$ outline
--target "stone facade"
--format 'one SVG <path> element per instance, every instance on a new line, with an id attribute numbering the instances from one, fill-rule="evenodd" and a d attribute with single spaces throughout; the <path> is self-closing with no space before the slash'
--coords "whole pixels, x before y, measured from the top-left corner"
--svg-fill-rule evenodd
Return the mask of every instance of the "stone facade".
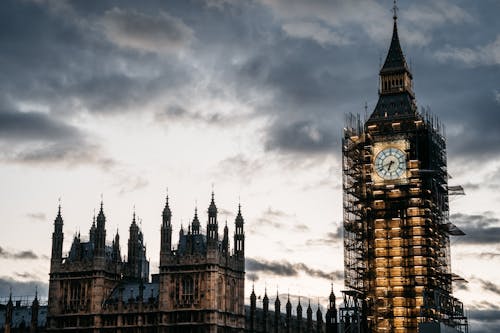
<path id="1" fill-rule="evenodd" d="M 187 231 L 181 228 L 177 249 L 172 248 L 172 214 L 167 200 L 162 216 L 161 233 L 160 272 L 149 281 L 149 269 L 143 237 L 134 215 L 130 230 L 127 262 L 121 258 L 118 232 L 110 246 L 106 244 L 105 217 L 102 202 L 100 211 L 90 230 L 88 241 L 84 241 L 79 234 L 75 236 L 68 256 L 62 256 L 63 236 L 63 222 L 60 206 L 54 225 L 49 290 L 47 325 L 47 332 L 64 332 L 68 331 L 93 332 L 243 332 L 245 324 L 244 287 L 245 262 L 244 247 L 244 222 L 240 207 L 235 221 L 234 248 L 230 250 L 228 229 L 226 224 L 221 241 L 219 237 L 217 210 L 213 193 L 208 211 L 207 235 L 201 233 L 197 211 Z"/>

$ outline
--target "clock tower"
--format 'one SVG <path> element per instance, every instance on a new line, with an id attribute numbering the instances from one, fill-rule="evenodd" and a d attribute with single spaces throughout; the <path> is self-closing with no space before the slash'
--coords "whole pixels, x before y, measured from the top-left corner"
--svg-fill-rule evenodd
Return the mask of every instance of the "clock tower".
<path id="1" fill-rule="evenodd" d="M 344 129 L 343 146 L 343 163 L 345 282 L 347 289 L 343 296 L 355 301 L 345 304 L 357 304 L 351 308 L 341 310 L 341 321 L 348 322 L 352 332 L 385 332 L 406 333 L 421 332 L 429 326 L 438 327 L 449 326 L 460 332 L 467 329 L 467 320 L 464 315 L 462 303 L 452 296 L 452 277 L 450 263 L 450 236 L 464 234 L 449 221 L 447 157 L 443 128 L 435 117 L 418 111 L 413 90 L 413 76 L 408 66 L 399 41 L 397 25 L 397 12 L 395 6 L 393 33 L 387 56 L 379 75 L 379 97 L 376 107 L 365 123 L 358 117 L 350 116 Z"/>

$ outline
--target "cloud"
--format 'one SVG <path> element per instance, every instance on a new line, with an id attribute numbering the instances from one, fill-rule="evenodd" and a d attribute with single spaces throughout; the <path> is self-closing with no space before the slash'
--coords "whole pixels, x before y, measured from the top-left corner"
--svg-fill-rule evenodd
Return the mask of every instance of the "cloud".
<path id="1" fill-rule="evenodd" d="M 159 52 L 170 53 L 178 50 L 188 45 L 193 36 L 193 31 L 180 19 L 172 16 L 167 12 L 160 10 L 154 15 L 149 15 L 133 9 L 125 10 L 115 7 L 105 13 L 102 21 L 106 36 L 113 42 L 120 46 L 154 53 Z"/>
<path id="2" fill-rule="evenodd" d="M 289 124 L 275 124 L 270 130 L 266 145 L 267 150 L 275 150 L 305 153 L 313 153 L 333 151 L 338 141 L 337 136 L 333 134 L 331 130 L 316 123 L 311 121 L 300 121 Z"/>
<path id="3" fill-rule="evenodd" d="M 500 64 L 500 35 L 497 35 L 496 40 L 485 45 L 472 48 L 463 48 L 446 45 L 443 50 L 438 50 L 435 54 L 436 58 L 441 62 L 454 61 L 460 62 L 466 65 L 474 67 L 488 65 L 496 65 Z"/>
<path id="4" fill-rule="evenodd" d="M 232 114 L 228 114 L 220 112 L 194 111 L 188 109 L 178 104 L 174 104 L 168 106 L 161 110 L 155 113 L 155 120 L 162 122 L 169 123 L 167 122 L 184 121 L 198 122 L 211 125 L 224 126 L 241 123 L 243 121 L 249 120 L 252 116 L 248 114 L 236 114 L 233 112 Z"/>
<path id="5" fill-rule="evenodd" d="M 228 178 L 237 179 L 246 183 L 250 184 L 255 175 L 256 175 L 262 170 L 264 166 L 263 162 L 257 159 L 252 159 L 242 154 L 235 154 L 237 155 L 230 156 L 219 162 L 214 173 L 220 177 L 224 178 Z"/>
<path id="6" fill-rule="evenodd" d="M 261 216 L 254 220 L 250 226 L 249 231 L 254 234 L 262 226 L 266 226 L 277 229 L 284 227 L 286 225 L 282 221 L 285 219 L 290 219 L 294 216 L 286 213 L 286 212 L 268 207 L 261 215 Z"/>
<path id="7" fill-rule="evenodd" d="M 450 215 L 450 220 L 460 228 L 467 235 L 459 237 L 459 242 L 467 244 L 493 244 L 500 243 L 500 220 L 492 215 L 490 212 L 484 212 L 486 213 L 473 215 L 458 213 Z"/>
<path id="8" fill-rule="evenodd" d="M 289 36 L 297 38 L 308 38 L 312 39 L 318 43 L 323 46 L 336 45 L 342 46 L 350 43 L 349 39 L 328 28 L 317 23 L 311 22 L 292 22 L 288 23 L 285 23 L 282 28 Z"/>
<path id="9" fill-rule="evenodd" d="M 339 280 L 343 279 L 343 272 L 339 271 L 328 272 L 318 269 L 312 268 L 303 263 L 297 263 L 293 264 L 286 261 L 269 261 L 262 259 L 246 258 L 246 271 L 252 274 L 254 278 L 258 276 L 257 273 L 270 274 L 279 276 L 290 277 L 297 276 L 301 273 L 314 277 L 330 280 Z"/>
<path id="10" fill-rule="evenodd" d="M 34 296 L 37 289 L 39 296 L 44 297 L 44 298 L 48 296 L 48 283 L 43 281 L 33 279 L 28 281 L 20 281 L 13 279 L 9 277 L 0 277 L 0 295 L 8 295 L 12 289 L 12 296 Z"/>
<path id="11" fill-rule="evenodd" d="M 46 221 L 47 219 L 45 213 L 41 212 L 37 212 L 33 213 L 29 213 L 28 212 L 27 217 L 33 220 L 42 221 Z"/>
<path id="12" fill-rule="evenodd" d="M 337 244 L 342 241 L 343 237 L 343 227 L 344 226 L 340 225 L 336 228 L 335 232 L 326 232 L 325 237 L 314 239 L 310 239 L 306 241 L 306 245 L 309 246 L 317 246 L 315 245 L 324 246 L 331 246 L 335 244 Z"/>
<path id="13" fill-rule="evenodd" d="M 1 247 L 0 248 L 0 258 L 7 259 L 24 259 L 28 260 L 39 259 L 38 255 L 33 252 L 32 250 L 28 250 L 16 252 L 13 252 L 7 251 Z"/>
<path id="14" fill-rule="evenodd" d="M 476 279 L 480 282 L 482 289 L 487 291 L 491 292 L 500 296 L 500 286 L 499 286 L 495 284 L 490 281 L 485 280 L 481 279 Z"/>
<path id="15" fill-rule="evenodd" d="M 9 163 L 30 164 L 59 163 L 65 163 L 69 165 L 86 164 L 94 163 L 104 168 L 109 167 L 115 163 L 111 159 L 101 156 L 100 147 L 92 143 L 86 138 L 86 134 L 77 128 L 62 121 L 48 114 L 37 112 L 8 111 L 0 109 L 0 145 L 3 149 L 0 155 L 0 161 Z"/>

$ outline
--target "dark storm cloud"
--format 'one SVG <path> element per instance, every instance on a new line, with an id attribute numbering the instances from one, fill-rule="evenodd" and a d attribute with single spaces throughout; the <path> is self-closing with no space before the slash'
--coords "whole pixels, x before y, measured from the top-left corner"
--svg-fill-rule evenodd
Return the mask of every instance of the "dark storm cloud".
<path id="1" fill-rule="evenodd" d="M 274 126 L 270 131 L 269 137 L 265 147 L 270 150 L 277 149 L 285 151 L 301 152 L 306 153 L 324 152 L 333 151 L 333 147 L 338 143 L 338 139 L 335 134 L 331 132 L 331 129 L 326 128 L 322 128 L 322 126 L 311 121 L 300 121 L 288 125 L 276 124 Z"/>
<path id="2" fill-rule="evenodd" d="M 8 296 L 12 290 L 12 296 L 34 296 L 36 291 L 38 290 L 38 295 L 42 297 L 46 298 L 48 294 L 48 282 L 33 279 L 28 281 L 20 281 L 7 277 L 0 277 L 0 296 Z"/>
<path id="3" fill-rule="evenodd" d="M 37 112 L 21 112 L 0 110 L 0 139 L 9 140 L 63 140 L 81 136 L 76 128 L 58 121 L 43 113 Z"/>
<path id="4" fill-rule="evenodd" d="M 0 14 L 3 27 L 0 39 L 5 48 L 0 57 L 4 80 L 0 80 L 1 91 L 15 103 L 25 101 L 44 106 L 67 117 L 80 112 L 118 113 L 127 112 L 131 106 L 143 105 L 159 94 L 174 93 L 178 83 L 185 81 L 186 71 L 179 68 L 174 57 L 158 57 L 154 54 L 144 54 L 122 48 L 106 38 L 105 31 L 121 42 L 146 47 L 157 41 L 157 49 L 180 47 L 189 36 L 188 29 L 178 20 L 162 11 L 149 15 L 143 14 L 133 9 L 129 11 L 112 8 L 110 4 L 93 8 L 73 8 L 71 3 L 6 1 Z M 160 28 L 164 28 L 170 32 L 159 33 Z M 99 29 L 104 26 L 112 30 Z M 25 24 L 28 17 L 30 24 Z M 141 45 L 141 35 L 144 39 Z"/>
<path id="5" fill-rule="evenodd" d="M 326 232 L 325 237 L 314 239 L 310 239 L 306 241 L 306 245 L 311 246 L 316 245 L 320 245 L 331 246 L 337 244 L 338 244 L 342 241 L 343 233 L 343 226 L 338 226 L 334 232 Z"/>
<path id="6" fill-rule="evenodd" d="M 303 263 L 292 263 L 285 261 L 269 261 L 261 259 L 246 258 L 246 271 L 252 274 L 264 273 L 265 274 L 271 274 L 279 276 L 290 277 L 297 276 L 301 273 L 314 277 L 330 280 L 339 280 L 343 279 L 343 272 L 340 271 L 326 272 L 322 270 L 312 268 Z"/>
<path id="7" fill-rule="evenodd" d="M 80 112 L 108 114 L 124 113 L 163 100 L 158 104 L 187 105 L 180 109 L 153 110 L 155 117 L 168 121 L 202 121 L 212 125 L 225 126 L 243 122 L 256 115 L 268 118 L 261 142 L 271 152 L 283 152 L 307 155 L 329 154 L 340 149 L 339 140 L 344 112 L 364 113 L 362 106 L 367 101 L 371 112 L 377 100 L 377 77 L 379 57 L 384 57 L 390 42 L 392 20 L 388 8 L 392 4 L 379 1 L 344 2 L 263 0 L 247 2 L 241 1 L 209 0 L 203 1 L 140 2 L 77 2 L 71 3 L 6 1 L 0 14 L 3 27 L 0 37 L 4 50 L 0 56 L 2 64 L 0 90 L 14 100 L 40 104 L 68 117 Z M 469 50 L 496 55 L 498 23 L 496 15 L 498 3 L 436 3 L 428 0 L 410 4 L 400 4 L 400 36 L 407 59 L 413 59 L 418 105 L 429 105 L 448 127 L 449 149 L 453 158 L 497 153 L 500 146 L 500 118 L 497 81 L 500 67 L 490 61 L 474 60 L 473 67 L 456 57 L 449 61 L 450 50 Z M 202 98 L 227 100 L 232 98 L 253 110 L 255 115 L 237 117 L 238 109 L 229 115 L 213 110 L 190 110 L 188 102 Z"/>
<path id="8" fill-rule="evenodd" d="M 0 258 L 7 259 L 21 259 L 32 260 L 37 259 L 39 258 L 37 254 L 36 254 L 31 250 L 27 250 L 23 251 L 15 252 L 8 251 L 0 247 Z"/>
<path id="9" fill-rule="evenodd" d="M 58 163 L 63 162 L 71 165 L 93 163 L 105 168 L 110 166 L 115 162 L 102 156 L 100 149 L 97 145 L 92 143 L 85 137 L 85 133 L 75 127 L 57 119 L 49 114 L 38 112 L 30 112 L 10 111 L 0 110 L 0 145 L 2 149 L 0 157 L 3 162 L 29 164 L 52 163 Z"/>
<path id="10" fill-rule="evenodd" d="M 456 242 L 468 244 L 491 244 L 500 243 L 500 220 L 488 212 L 481 215 L 479 214 L 471 215 L 459 213 L 450 215 L 450 220 L 460 228 L 466 235 L 456 239 Z"/>

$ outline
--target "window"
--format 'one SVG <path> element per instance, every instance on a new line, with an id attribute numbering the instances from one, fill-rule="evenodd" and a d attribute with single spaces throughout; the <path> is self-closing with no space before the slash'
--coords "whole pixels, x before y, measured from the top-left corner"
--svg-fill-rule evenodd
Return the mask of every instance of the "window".
<path id="1" fill-rule="evenodd" d="M 192 277 L 188 276 L 187 276 L 183 278 L 182 283 L 182 299 L 183 303 L 187 303 L 189 304 L 193 302 L 194 296 L 194 285 Z"/>

